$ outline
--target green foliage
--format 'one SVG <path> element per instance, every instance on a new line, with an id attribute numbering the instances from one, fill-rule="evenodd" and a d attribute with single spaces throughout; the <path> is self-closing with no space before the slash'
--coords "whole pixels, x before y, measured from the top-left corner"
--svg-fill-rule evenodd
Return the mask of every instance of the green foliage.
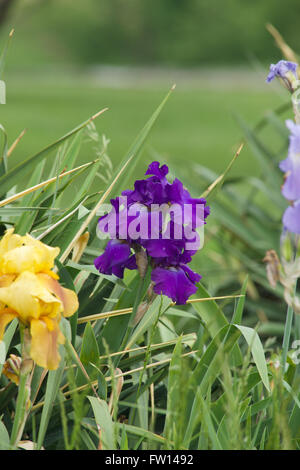
<path id="1" fill-rule="evenodd" d="M 207 243 L 196 261 L 196 270 L 206 275 L 191 303 L 180 307 L 172 305 L 169 298 L 157 297 L 139 321 L 135 322 L 138 305 L 145 296 L 146 287 L 135 272 L 129 270 L 121 282 L 110 276 L 101 275 L 93 268 L 93 260 L 104 248 L 95 235 L 96 208 L 113 194 L 117 194 L 133 180 L 133 173 L 147 138 L 169 97 L 169 93 L 144 126 L 117 169 L 113 170 L 108 155 L 109 147 L 106 139 L 101 139 L 90 119 L 46 148 L 14 166 L 12 155 L 9 167 L 2 165 L 0 213 L 2 230 L 12 226 L 20 233 L 28 232 L 52 246 L 60 246 L 61 252 L 56 266 L 63 285 L 76 291 L 80 304 L 78 312 L 71 318 L 62 320 L 61 324 L 66 341 L 60 349 L 61 361 L 58 370 L 45 372 L 37 366 L 33 373 L 29 408 L 24 409 L 25 400 L 17 399 L 17 388 L 2 374 L 0 378 L 0 449 L 7 448 L 15 442 L 19 429 L 12 418 L 28 413 L 23 435 L 38 449 L 259 449 L 298 448 L 300 440 L 299 370 L 292 356 L 288 351 L 288 370 L 283 374 L 277 349 L 279 338 L 262 342 L 263 335 L 274 335 L 274 323 L 281 333 L 284 327 L 282 288 L 273 289 L 268 285 L 262 260 L 265 250 L 276 247 L 279 239 L 281 213 L 285 206 L 279 194 L 280 176 L 277 166 L 278 156 L 263 141 L 257 129 L 252 130 L 239 119 L 262 175 L 261 179 L 245 176 L 235 179 L 230 176 L 230 166 L 217 190 L 208 194 L 212 213 L 206 232 Z M 196 196 L 202 193 L 219 176 L 196 164 L 193 173 L 183 177 Z M 16 322 L 12 322 L 0 344 L 1 368 L 6 355 L 20 353 L 20 340 Z M 90 232 L 88 244 L 79 260 L 74 254 L 77 238 L 86 230 Z M 88 165 L 82 168 L 77 161 L 82 151 L 92 140 L 94 152 Z M 24 188 L 23 174 L 29 175 L 26 189 L 45 181 L 44 185 L 24 194 L 19 192 Z M 81 171 L 85 177 L 79 191 L 75 190 L 75 181 Z M 278 122 L 273 115 L 265 124 L 278 128 Z M 282 149 L 286 144 L 286 135 L 282 132 Z M 98 188 L 97 194 L 90 189 L 95 183 Z M 211 296 L 224 296 L 221 302 Z M 79 167 L 73 174 L 64 172 Z"/>

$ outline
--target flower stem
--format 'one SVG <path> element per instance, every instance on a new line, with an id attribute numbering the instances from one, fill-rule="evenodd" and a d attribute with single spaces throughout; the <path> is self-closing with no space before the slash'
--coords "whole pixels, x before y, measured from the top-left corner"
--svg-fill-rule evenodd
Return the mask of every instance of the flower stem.
<path id="1" fill-rule="evenodd" d="M 147 348 L 145 352 L 145 355 L 143 369 L 140 374 L 139 379 L 138 386 L 134 402 L 138 404 L 138 400 L 140 396 L 140 392 L 144 375 L 149 359 L 151 359 L 151 346 L 159 319 L 161 315 L 162 309 L 162 298 L 161 296 L 161 301 L 157 316 L 152 326 L 148 331 L 148 341 Z M 129 419 L 129 424 L 133 425 L 134 423 L 136 408 L 132 408 L 132 413 Z"/>
<path id="2" fill-rule="evenodd" d="M 121 350 L 124 349 L 135 325 L 134 322 L 138 307 L 142 299 L 142 297 L 144 289 L 145 278 L 140 278 L 134 303 L 131 315 L 130 316 L 127 329 L 124 336 L 121 347 Z"/>
<path id="3" fill-rule="evenodd" d="M 290 340 L 291 332 L 293 316 L 293 308 L 290 306 L 288 306 L 287 314 L 284 332 L 282 351 L 282 365 L 283 373 L 284 375 L 287 356 Z"/>
<path id="4" fill-rule="evenodd" d="M 16 408 L 10 442 L 12 448 L 16 448 L 21 439 L 28 415 L 30 411 L 31 376 L 31 371 L 33 366 L 33 362 L 28 354 L 29 332 L 24 326 L 20 324 L 20 332 L 22 356 L 22 361 L 20 369 L 18 394 L 17 399 Z"/>
<path id="5" fill-rule="evenodd" d="M 20 374 L 18 396 L 17 398 L 16 409 L 11 436 L 10 442 L 12 447 L 16 448 L 22 436 L 22 435 L 28 414 L 28 406 L 30 397 L 29 396 L 30 394 L 28 386 L 28 377 L 29 373 Z"/>

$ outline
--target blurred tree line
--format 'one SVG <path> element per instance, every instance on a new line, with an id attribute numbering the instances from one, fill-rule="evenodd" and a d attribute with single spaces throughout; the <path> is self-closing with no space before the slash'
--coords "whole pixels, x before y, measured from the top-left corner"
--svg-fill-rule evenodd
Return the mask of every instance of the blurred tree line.
<path id="1" fill-rule="evenodd" d="M 248 61 L 250 54 L 263 61 L 277 58 L 278 53 L 270 36 L 264 27 L 267 22 L 274 24 L 291 46 L 297 49 L 299 32 L 300 0 L 218 0 L 20 0 L 0 0 L 0 25 L 2 16 L 7 18 L 4 24 L 7 28 L 14 27 L 22 33 L 22 42 L 31 35 L 32 47 L 51 48 L 53 59 L 61 57 L 65 60 L 81 64 L 102 63 L 130 63 L 135 64 L 140 63 L 188 66 L 208 64 L 234 64 Z M 9 2 L 11 7 L 8 16 L 6 10 Z"/>

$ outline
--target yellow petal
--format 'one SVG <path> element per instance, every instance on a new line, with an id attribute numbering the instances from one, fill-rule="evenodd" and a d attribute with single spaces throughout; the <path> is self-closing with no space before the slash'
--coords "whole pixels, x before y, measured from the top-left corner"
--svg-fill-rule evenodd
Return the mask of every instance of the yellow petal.
<path id="1" fill-rule="evenodd" d="M 7 325 L 9 323 L 16 317 L 16 313 L 11 310 L 12 309 L 6 308 L 0 308 L 0 340 L 2 339 Z"/>
<path id="2" fill-rule="evenodd" d="M 13 233 L 15 229 L 11 228 L 5 232 L 5 234 L 2 238 L 0 242 L 0 258 L 5 253 L 17 247 L 22 246 L 22 237 L 19 235 Z"/>
<path id="3" fill-rule="evenodd" d="M 41 316 L 46 315 L 52 317 L 56 317 L 58 313 L 62 312 L 63 308 L 62 304 L 59 299 L 52 295 L 46 287 L 42 284 L 37 275 L 27 271 L 25 271 L 18 276 L 9 286 L 0 288 L 0 301 L 18 313 L 19 318 L 26 324 L 31 318 L 38 318 Z"/>
<path id="4" fill-rule="evenodd" d="M 50 332 L 46 324 L 43 320 L 37 320 L 33 319 L 30 324 L 31 344 L 30 357 L 40 366 L 52 370 L 56 369 L 58 367 L 60 360 L 60 356 L 58 352 L 58 348 L 59 344 L 63 344 L 65 339 L 60 330 L 57 321 L 53 321 L 53 328 Z"/>
<path id="5" fill-rule="evenodd" d="M 63 305 L 63 315 L 66 317 L 73 315 L 78 309 L 79 305 L 77 296 L 75 292 L 69 289 L 62 287 L 56 280 L 44 273 L 37 274 L 37 276 L 41 281 L 45 287 L 61 301 Z"/>
<path id="6" fill-rule="evenodd" d="M 0 272 L 4 274 L 15 273 L 20 273 L 24 271 L 30 271 L 35 273 L 39 272 L 48 271 L 54 266 L 54 260 L 60 252 L 59 247 L 53 248 L 35 239 L 28 234 L 22 237 L 16 234 L 12 234 L 12 230 L 7 231 L 0 243 Z"/>
<path id="7" fill-rule="evenodd" d="M 5 274 L 0 276 L 0 288 L 2 287 L 6 287 L 10 285 L 15 279 L 17 276 L 13 274 Z"/>

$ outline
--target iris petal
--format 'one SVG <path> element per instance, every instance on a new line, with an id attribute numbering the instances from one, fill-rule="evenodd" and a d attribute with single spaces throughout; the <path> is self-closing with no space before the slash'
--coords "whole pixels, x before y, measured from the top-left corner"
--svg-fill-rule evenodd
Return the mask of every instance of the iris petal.
<path id="1" fill-rule="evenodd" d="M 31 342 L 31 346 L 30 355 L 35 362 L 40 366 L 52 370 L 58 367 L 60 360 L 58 349 L 59 344 L 63 344 L 65 339 L 61 332 L 57 320 L 53 321 L 51 327 L 42 319 L 33 319 L 30 324 Z"/>
<path id="2" fill-rule="evenodd" d="M 103 254 L 94 260 L 95 267 L 102 273 L 110 275 L 113 274 L 120 278 L 124 277 L 123 276 L 124 270 L 127 266 L 130 269 L 137 269 L 135 261 L 128 244 L 118 240 L 110 240 L 107 245 Z"/>
<path id="3" fill-rule="evenodd" d="M 9 286 L 0 288 L 0 302 L 1 302 L 18 313 L 18 317 L 26 324 L 30 318 L 39 318 L 41 314 L 48 315 L 54 317 L 62 310 L 62 303 L 46 289 L 35 274 L 25 271 L 18 276 Z"/>
<path id="4" fill-rule="evenodd" d="M 0 340 L 2 339 L 5 331 L 6 326 L 17 316 L 16 312 L 9 308 L 0 308 Z"/>
<path id="5" fill-rule="evenodd" d="M 288 207 L 284 213 L 283 218 L 283 224 L 288 231 L 293 233 L 300 234 L 300 200 L 298 203 L 293 206 Z"/>
<path id="6" fill-rule="evenodd" d="M 180 267 L 176 268 L 172 268 L 164 269 L 166 268 L 157 267 L 152 271 L 151 280 L 155 283 L 154 288 L 154 292 L 158 294 L 162 294 L 172 299 L 172 301 L 180 305 L 185 304 L 188 298 L 197 291 L 197 287 L 193 283 L 187 276 L 183 269 Z"/>
<path id="7" fill-rule="evenodd" d="M 73 290 L 62 287 L 57 280 L 54 279 L 47 274 L 42 273 L 37 275 L 38 279 L 40 280 L 44 287 L 45 287 L 61 301 L 63 306 L 63 316 L 68 317 L 72 315 L 77 311 L 79 306 L 78 299 L 76 294 Z"/>
<path id="8" fill-rule="evenodd" d="M 59 248 L 53 248 L 44 244 L 27 234 L 26 236 L 21 236 L 13 233 L 13 229 L 9 229 L 0 242 L 0 272 L 4 274 L 15 273 L 20 273 L 24 271 L 30 271 L 35 273 L 44 271 L 48 271 L 53 268 L 55 259 L 59 253 Z"/>

